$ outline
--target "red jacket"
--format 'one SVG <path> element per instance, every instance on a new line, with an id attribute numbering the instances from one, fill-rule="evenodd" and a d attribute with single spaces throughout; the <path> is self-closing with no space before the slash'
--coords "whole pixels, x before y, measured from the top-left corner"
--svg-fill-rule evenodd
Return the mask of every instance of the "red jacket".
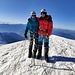
<path id="1" fill-rule="evenodd" d="M 48 36 L 48 37 L 52 34 L 53 24 L 51 15 L 48 15 L 44 18 L 40 17 L 39 19 L 38 17 L 39 25 L 39 29 L 38 33 L 39 35 Z"/>

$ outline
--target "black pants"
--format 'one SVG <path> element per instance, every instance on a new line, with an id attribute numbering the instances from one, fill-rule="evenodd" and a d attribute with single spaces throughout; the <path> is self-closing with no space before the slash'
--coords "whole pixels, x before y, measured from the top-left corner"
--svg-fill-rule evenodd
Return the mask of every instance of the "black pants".
<path id="1" fill-rule="evenodd" d="M 33 42 L 33 40 L 35 44 L 34 45 L 34 51 L 37 52 L 38 44 L 38 34 L 30 34 L 30 39 L 29 50 L 29 54 L 32 54 Z"/>

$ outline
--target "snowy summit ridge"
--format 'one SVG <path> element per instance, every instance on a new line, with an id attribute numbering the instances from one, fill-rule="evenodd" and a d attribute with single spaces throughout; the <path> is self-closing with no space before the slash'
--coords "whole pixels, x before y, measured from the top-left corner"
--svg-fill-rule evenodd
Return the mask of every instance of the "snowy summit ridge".
<path id="1" fill-rule="evenodd" d="M 72 40 L 68 39 L 53 35 L 51 35 L 50 39 L 50 43 L 49 56 L 50 62 L 48 63 L 46 63 L 43 56 L 44 52 L 44 50 L 42 50 L 43 54 L 42 52 L 42 59 L 36 60 L 38 59 L 28 58 L 28 47 L 29 43 L 28 40 L 18 42 L 14 43 L 1 46 L 0 47 L 0 75 L 75 75 L 75 40 Z"/>

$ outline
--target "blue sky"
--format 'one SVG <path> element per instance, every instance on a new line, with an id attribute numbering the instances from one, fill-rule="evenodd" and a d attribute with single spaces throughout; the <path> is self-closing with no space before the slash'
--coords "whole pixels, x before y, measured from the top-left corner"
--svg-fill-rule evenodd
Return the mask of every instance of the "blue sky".
<path id="1" fill-rule="evenodd" d="M 17 23 L 21 23 L 26 24 L 27 22 L 27 18 L 31 17 L 30 16 L 30 12 L 34 10 L 35 12 L 36 10 L 37 16 L 40 16 L 40 11 L 43 7 L 44 8 L 46 9 L 48 14 L 51 14 L 53 19 L 55 29 L 56 28 L 61 28 L 75 30 L 75 0 L 0 0 L 0 23 L 2 20 L 2 22 Z"/>

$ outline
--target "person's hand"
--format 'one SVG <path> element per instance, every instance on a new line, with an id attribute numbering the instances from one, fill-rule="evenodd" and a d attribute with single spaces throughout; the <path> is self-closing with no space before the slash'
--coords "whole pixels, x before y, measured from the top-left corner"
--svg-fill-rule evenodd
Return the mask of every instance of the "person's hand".
<path id="1" fill-rule="evenodd" d="M 27 38 L 27 35 L 25 35 L 25 38 Z"/>
<path id="2" fill-rule="evenodd" d="M 48 36 L 45 37 L 48 38 Z"/>
<path id="3" fill-rule="evenodd" d="M 27 38 L 27 34 L 24 33 L 24 37 Z"/>
<path id="4" fill-rule="evenodd" d="M 46 33 L 48 33 L 48 30 L 46 30 Z"/>

